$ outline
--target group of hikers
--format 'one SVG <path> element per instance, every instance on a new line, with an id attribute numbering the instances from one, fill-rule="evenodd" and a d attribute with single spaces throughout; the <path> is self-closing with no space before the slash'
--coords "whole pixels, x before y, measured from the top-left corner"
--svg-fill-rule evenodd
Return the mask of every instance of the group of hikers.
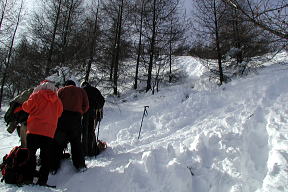
<path id="1" fill-rule="evenodd" d="M 56 174 L 61 165 L 61 160 L 67 156 L 65 150 L 70 142 L 72 162 L 77 171 L 82 172 L 87 170 L 85 163 L 85 156 L 95 156 L 99 153 L 95 133 L 96 125 L 100 122 L 103 117 L 103 108 L 105 100 L 100 91 L 84 80 L 78 88 L 73 80 L 66 80 L 62 88 L 57 88 L 53 82 L 48 80 L 44 80 L 34 88 L 27 89 L 10 102 L 10 109 L 14 116 L 10 121 L 8 115 L 4 121 L 9 122 L 7 131 L 11 133 L 17 129 L 21 142 L 21 147 L 28 149 L 30 154 L 29 159 L 30 171 L 25 177 L 24 184 L 33 184 L 34 177 L 38 177 L 36 185 L 46 186 L 47 184 L 49 173 Z M 40 148 L 39 163 L 37 160 L 36 152 Z M 40 166 L 39 171 L 35 170 L 37 165 Z"/>

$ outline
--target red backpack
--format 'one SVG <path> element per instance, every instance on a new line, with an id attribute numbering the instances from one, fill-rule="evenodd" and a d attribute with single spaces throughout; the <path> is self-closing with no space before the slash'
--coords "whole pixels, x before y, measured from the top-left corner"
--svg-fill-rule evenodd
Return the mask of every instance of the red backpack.
<path id="1" fill-rule="evenodd" d="M 3 161 L 0 165 L 2 176 L 1 182 L 4 182 L 3 181 L 8 184 L 15 184 L 20 185 L 24 183 L 27 178 L 29 174 L 31 174 L 33 168 L 32 167 L 29 160 L 30 156 L 30 152 L 27 148 L 23 148 L 19 146 L 16 146 L 11 150 L 9 154 L 7 154 L 3 157 Z"/>

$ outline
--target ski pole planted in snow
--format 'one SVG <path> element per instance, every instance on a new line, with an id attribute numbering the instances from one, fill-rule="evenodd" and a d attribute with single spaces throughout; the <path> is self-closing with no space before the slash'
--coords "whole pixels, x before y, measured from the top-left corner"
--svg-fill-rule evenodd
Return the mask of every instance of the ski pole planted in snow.
<path id="1" fill-rule="evenodd" d="M 94 119 L 94 127 L 95 125 L 94 129 L 95 131 L 97 127 L 97 131 L 96 142 L 98 142 L 99 133 L 100 129 L 99 131 L 100 127 L 100 125 L 103 115 L 103 113 L 101 109 L 99 111 L 97 108 L 96 113 L 96 119 Z"/>
<path id="2" fill-rule="evenodd" d="M 99 133 L 100 125 L 101 120 L 98 121 L 97 135 L 96 142 L 98 142 Z"/>
<path id="3" fill-rule="evenodd" d="M 144 110 L 142 118 L 139 132 L 138 139 L 140 138 L 141 130 L 144 117 L 148 115 L 147 108 L 149 108 L 149 106 L 144 106 Z"/>

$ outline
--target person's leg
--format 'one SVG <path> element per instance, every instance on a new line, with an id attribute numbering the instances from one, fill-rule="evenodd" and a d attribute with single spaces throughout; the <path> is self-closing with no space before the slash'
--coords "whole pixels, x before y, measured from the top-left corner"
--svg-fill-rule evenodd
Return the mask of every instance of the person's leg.
<path id="1" fill-rule="evenodd" d="M 40 148 L 41 166 L 39 172 L 39 178 L 37 184 L 42 185 L 46 185 L 48 180 L 48 177 L 52 161 L 51 163 L 51 161 L 53 158 L 53 139 L 48 137 L 42 136 L 40 136 L 42 141 L 41 146 L 40 144 Z"/>
<path id="2" fill-rule="evenodd" d="M 26 138 L 27 134 L 26 136 L 27 127 L 25 123 L 21 123 L 20 132 L 21 147 L 27 147 L 27 140 Z"/>
<path id="3" fill-rule="evenodd" d="M 88 112 L 84 114 L 82 120 L 82 136 L 81 140 L 83 149 L 84 156 L 88 155 L 88 134 L 89 118 L 89 114 Z"/>
<path id="4" fill-rule="evenodd" d="M 28 165 L 29 164 L 31 169 L 30 171 L 26 173 L 26 178 L 24 182 L 24 183 L 29 184 L 33 182 L 34 173 L 36 172 L 36 152 L 39 147 L 40 147 L 39 144 L 38 136 L 37 135 L 29 134 L 27 136 L 27 148 L 28 148 L 30 153 L 30 157 L 28 161 Z"/>
<path id="5" fill-rule="evenodd" d="M 89 128 L 88 132 L 89 130 L 88 142 L 89 140 L 88 145 L 89 143 L 88 148 L 88 152 L 89 150 L 88 156 L 96 156 L 97 154 L 97 150 L 98 152 L 97 147 L 96 139 L 95 130 L 95 120 L 92 118 L 90 118 L 89 121 Z"/>
<path id="6" fill-rule="evenodd" d="M 67 138 L 67 134 L 63 131 L 65 130 L 58 129 L 55 134 L 55 136 L 53 142 L 51 146 L 52 150 L 52 156 L 55 158 L 51 159 L 51 173 L 55 175 L 61 166 L 62 155 L 65 147 L 66 147 L 68 142 Z"/>
<path id="7" fill-rule="evenodd" d="M 81 169 L 79 168 L 85 167 L 85 161 L 82 147 L 81 143 L 81 139 L 80 134 L 79 135 L 70 140 L 71 147 L 71 151 L 73 164 L 76 169 Z"/>
<path id="8" fill-rule="evenodd" d="M 62 115 L 62 124 L 64 130 L 65 128 L 67 134 L 68 142 L 70 142 L 71 148 L 71 152 L 73 164 L 77 170 L 87 166 L 85 166 L 85 162 L 81 140 L 81 134 L 82 130 L 81 125 L 81 119 L 82 117 L 80 113 L 72 112 L 67 112 L 63 114 Z"/>
<path id="9" fill-rule="evenodd" d="M 80 168 L 85 167 L 85 161 L 82 144 L 81 141 L 81 114 L 79 113 L 75 113 L 71 114 L 73 121 L 69 120 L 70 126 L 69 124 L 70 128 L 69 134 L 68 136 L 71 147 L 71 152 L 73 164 L 75 167 L 75 168 L 79 170 Z"/>

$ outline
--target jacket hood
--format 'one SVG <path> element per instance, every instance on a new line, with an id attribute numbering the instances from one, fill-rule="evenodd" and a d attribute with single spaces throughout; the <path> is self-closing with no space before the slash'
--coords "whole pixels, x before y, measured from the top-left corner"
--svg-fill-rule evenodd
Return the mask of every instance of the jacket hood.
<path id="1" fill-rule="evenodd" d="M 37 94 L 41 94 L 44 98 L 45 99 L 48 101 L 52 102 L 56 102 L 58 98 L 57 94 L 54 92 L 50 90 L 41 90 L 37 92 L 39 93 Z"/>
<path id="2" fill-rule="evenodd" d="M 47 81 L 43 81 L 45 82 L 41 82 L 38 86 L 36 86 L 33 92 L 37 92 L 41 90 L 50 90 L 54 92 L 58 91 L 57 90 L 56 86 L 51 82 Z"/>

